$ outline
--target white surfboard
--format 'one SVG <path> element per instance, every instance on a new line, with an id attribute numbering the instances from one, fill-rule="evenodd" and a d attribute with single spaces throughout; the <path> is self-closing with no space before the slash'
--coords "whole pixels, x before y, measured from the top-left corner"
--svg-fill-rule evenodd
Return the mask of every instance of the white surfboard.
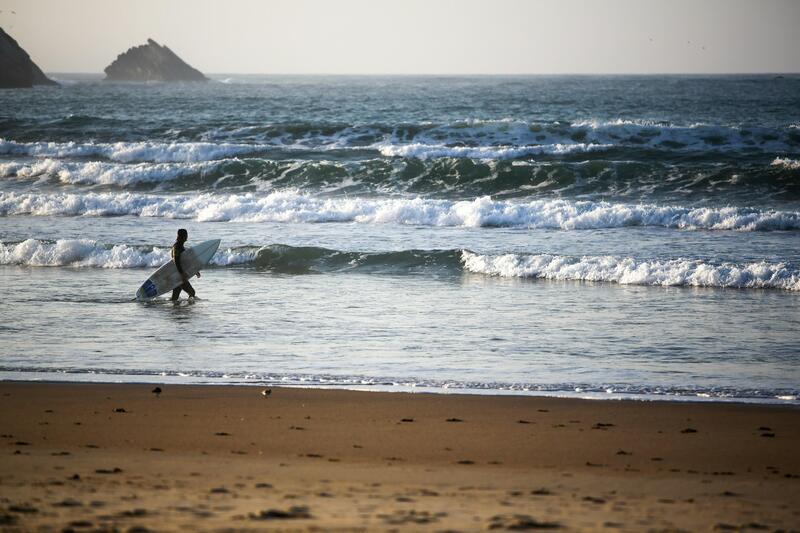
<path id="1" fill-rule="evenodd" d="M 136 300 L 148 300 L 171 291 L 184 282 L 174 262 L 170 261 L 161 267 L 148 278 L 136 292 Z M 211 259 L 217 250 L 221 241 L 218 239 L 203 242 L 193 247 L 187 249 L 182 253 L 180 258 L 183 269 L 188 278 L 195 276 Z"/>

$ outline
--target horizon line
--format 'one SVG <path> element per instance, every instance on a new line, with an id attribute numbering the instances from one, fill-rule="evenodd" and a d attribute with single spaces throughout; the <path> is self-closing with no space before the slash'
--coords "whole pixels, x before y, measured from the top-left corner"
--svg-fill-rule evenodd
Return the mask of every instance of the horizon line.
<path id="1" fill-rule="evenodd" d="M 628 72 L 561 72 L 525 73 L 342 73 L 308 72 L 295 73 L 285 72 L 272 72 L 268 73 L 262 72 L 201 72 L 207 76 L 229 76 L 233 75 L 244 76 L 331 76 L 354 77 L 380 76 L 393 77 L 459 77 L 472 76 L 481 77 L 504 76 L 508 77 L 513 76 L 732 76 L 757 75 L 788 76 L 800 75 L 800 71 L 751 71 L 729 72 L 650 72 L 646 73 Z M 46 74 L 56 75 L 61 74 L 104 75 L 104 71 L 47 71 Z"/>

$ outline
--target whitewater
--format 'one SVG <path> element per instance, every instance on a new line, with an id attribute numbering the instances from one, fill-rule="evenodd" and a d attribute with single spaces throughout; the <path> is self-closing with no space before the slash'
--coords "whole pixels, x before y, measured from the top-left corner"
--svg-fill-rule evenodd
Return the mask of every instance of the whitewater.
<path id="1" fill-rule="evenodd" d="M 791 76 L 555 77 L 243 77 L 240 83 L 116 85 L 81 75 L 61 87 L 0 91 L 0 267 L 4 296 L 0 314 L 0 378 L 195 383 L 258 383 L 440 392 L 512 393 L 621 398 L 800 403 L 800 356 L 796 340 L 800 317 L 800 78 Z M 167 261 L 177 228 L 188 228 L 191 243 L 219 237 L 223 245 L 196 286 L 199 301 L 135 303 L 132 294 L 150 272 Z"/>

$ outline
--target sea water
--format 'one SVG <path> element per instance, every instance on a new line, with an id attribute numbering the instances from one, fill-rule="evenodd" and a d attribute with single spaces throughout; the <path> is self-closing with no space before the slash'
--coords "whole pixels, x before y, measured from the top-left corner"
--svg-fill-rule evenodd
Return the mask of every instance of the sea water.
<path id="1" fill-rule="evenodd" d="M 62 87 L 0 92 L 0 379 L 189 383 L 259 383 L 368 389 L 565 395 L 610 398 L 741 400 L 798 404 L 800 388 L 800 76 L 497 77 L 358 77 L 220 76 L 205 84 L 115 84 L 87 75 L 61 75 Z M 200 300 L 132 302 L 137 287 L 163 262 L 180 226 L 189 229 L 189 244 L 219 237 L 223 243 L 202 278 L 192 280 Z"/>

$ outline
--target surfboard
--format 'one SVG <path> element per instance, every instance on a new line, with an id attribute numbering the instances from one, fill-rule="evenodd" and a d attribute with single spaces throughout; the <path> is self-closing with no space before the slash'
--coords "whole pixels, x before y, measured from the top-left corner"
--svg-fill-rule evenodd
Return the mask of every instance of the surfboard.
<path id="1" fill-rule="evenodd" d="M 136 293 L 136 300 L 148 300 L 171 291 L 184 282 L 174 262 L 170 260 L 153 273 L 139 288 Z M 188 278 L 195 276 L 211 259 L 220 245 L 220 238 L 203 242 L 193 247 L 186 249 L 181 255 L 181 265 Z"/>

